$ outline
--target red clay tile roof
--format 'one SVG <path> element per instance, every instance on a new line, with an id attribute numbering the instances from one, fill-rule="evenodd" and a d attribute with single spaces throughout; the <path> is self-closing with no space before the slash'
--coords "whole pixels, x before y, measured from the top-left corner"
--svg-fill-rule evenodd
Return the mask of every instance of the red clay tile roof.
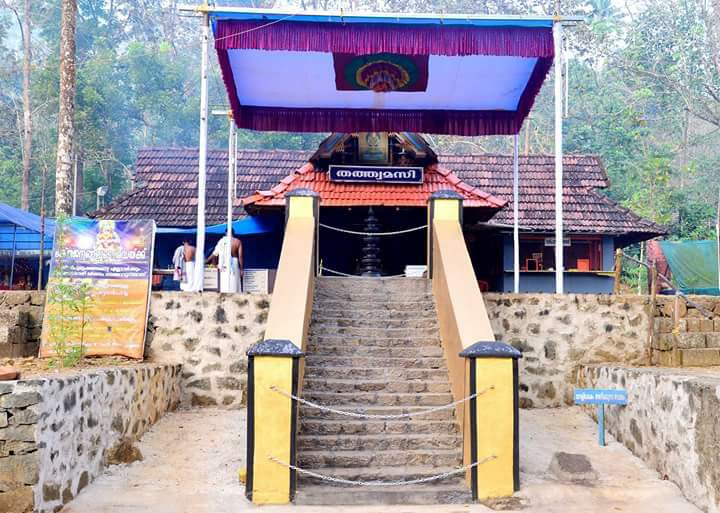
<path id="1" fill-rule="evenodd" d="M 90 215 L 94 217 L 130 219 L 146 218 L 155 219 L 159 226 L 194 226 L 196 218 L 197 172 L 197 149 L 149 148 L 139 151 L 135 173 L 137 188 Z M 663 228 L 633 214 L 597 191 L 608 186 L 608 179 L 598 156 L 566 155 L 564 159 L 564 206 L 565 230 L 570 233 L 639 234 L 646 239 L 666 232 Z M 554 231 L 554 160 L 552 156 L 534 155 L 520 158 L 520 221 L 523 229 L 547 232 Z M 242 150 L 238 152 L 238 174 L 235 216 L 244 215 L 239 199 L 253 195 L 258 191 L 271 189 L 306 164 L 312 151 Z M 448 169 L 469 186 L 488 192 L 501 201 L 512 201 L 512 157 L 484 154 L 480 155 L 442 155 L 438 156 L 441 169 Z M 225 151 L 211 150 L 208 155 L 207 209 L 207 224 L 219 224 L 225 222 L 227 157 Z M 492 224 L 512 225 L 512 207 L 510 203 L 493 217 Z M 394 192 L 401 193 L 403 186 L 392 186 Z M 365 186 L 355 185 L 358 194 Z"/>
<path id="2" fill-rule="evenodd" d="M 308 163 L 286 177 L 270 190 L 258 192 L 243 200 L 244 205 L 265 206 L 281 206 L 285 204 L 285 194 L 300 187 L 316 191 L 321 197 L 321 206 L 360 206 L 364 205 L 385 206 L 425 207 L 432 193 L 443 190 L 452 190 L 463 196 L 463 206 L 497 209 L 502 208 L 506 202 L 498 199 L 476 187 L 471 186 L 461 180 L 449 170 L 435 164 L 425 168 L 423 184 L 414 185 L 382 184 L 363 184 L 331 182 L 325 170 L 315 169 L 312 163 Z"/>

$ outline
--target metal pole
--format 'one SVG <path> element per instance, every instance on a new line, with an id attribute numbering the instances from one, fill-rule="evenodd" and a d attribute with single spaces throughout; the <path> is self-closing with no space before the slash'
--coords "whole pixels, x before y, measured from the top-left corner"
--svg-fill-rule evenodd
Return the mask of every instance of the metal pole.
<path id="1" fill-rule="evenodd" d="M 717 259 L 718 269 L 718 288 L 720 291 L 720 189 L 718 192 L 718 199 L 717 216 L 716 229 L 717 251 L 717 255 L 718 261 Z"/>
<path id="2" fill-rule="evenodd" d="M 42 188 L 41 193 L 40 216 L 40 235 L 39 258 L 38 284 L 37 289 L 42 291 L 43 274 L 44 256 L 45 222 L 45 217 L 46 213 L 45 206 L 45 192 L 46 186 L 47 168 L 43 167 L 41 184 Z"/>
<path id="3" fill-rule="evenodd" d="M 13 225 L 13 232 L 12 249 L 11 262 L 10 277 L 9 284 L 9 288 L 11 291 L 13 287 L 14 273 L 14 268 L 16 248 L 16 237 L 17 225 Z"/>
<path id="4" fill-rule="evenodd" d="M 227 201 L 227 219 L 226 236 L 225 259 L 227 267 L 225 271 L 229 290 L 231 263 L 231 251 L 233 212 L 235 167 L 237 154 L 236 153 L 236 136 L 235 123 L 230 112 L 228 116 L 229 124 L 228 153 Z"/>
<path id="5" fill-rule="evenodd" d="M 207 148 L 208 118 L 208 53 L 209 31 L 209 17 L 206 11 L 202 13 L 201 58 L 200 118 L 198 190 L 196 251 L 193 287 L 194 291 L 203 291 L 204 264 L 205 260 L 205 218 L 206 184 Z"/>
<path id="6" fill-rule="evenodd" d="M 562 129 L 563 108 L 562 103 L 563 94 L 562 73 L 562 24 L 556 20 L 553 25 L 554 52 L 555 86 L 554 92 L 555 110 L 554 114 L 555 132 L 555 257 L 556 279 L 556 293 L 560 294 L 564 293 L 563 222 L 563 152 Z"/>
<path id="7" fill-rule="evenodd" d="M 514 286 L 513 290 L 516 294 L 520 292 L 520 261 L 519 238 L 519 139 L 517 133 L 514 137 L 513 156 L 513 264 Z"/>

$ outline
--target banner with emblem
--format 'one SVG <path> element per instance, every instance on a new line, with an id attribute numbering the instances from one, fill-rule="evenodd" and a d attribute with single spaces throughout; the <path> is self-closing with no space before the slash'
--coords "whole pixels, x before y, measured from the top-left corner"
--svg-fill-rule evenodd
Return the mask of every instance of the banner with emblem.
<path id="1" fill-rule="evenodd" d="M 143 357 L 148 312 L 155 229 L 155 221 L 143 220 L 122 221 L 74 218 L 57 222 L 47 294 L 40 352 L 41 357 L 60 356 L 70 350 L 84 355 L 122 355 L 139 359 Z"/>

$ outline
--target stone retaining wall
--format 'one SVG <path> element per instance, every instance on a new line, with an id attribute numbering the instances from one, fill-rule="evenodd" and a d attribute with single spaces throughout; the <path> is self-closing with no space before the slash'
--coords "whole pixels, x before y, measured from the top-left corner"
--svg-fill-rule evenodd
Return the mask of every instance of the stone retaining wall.
<path id="1" fill-rule="evenodd" d="M 720 297 L 710 296 L 691 296 L 692 302 L 702 307 L 706 312 L 702 312 L 682 299 L 678 301 L 677 327 L 675 323 L 674 310 L 675 301 L 674 297 L 658 296 L 657 304 L 654 315 L 653 363 L 661 365 L 673 365 L 672 355 L 673 347 L 677 344 L 678 349 L 709 349 L 713 351 L 694 352 L 709 360 L 701 363 L 711 365 L 720 365 Z M 676 327 L 678 333 L 673 333 Z"/>
<path id="2" fill-rule="evenodd" d="M 511 344 L 523 353 L 520 363 L 520 407 L 556 407 L 572 403 L 577 369 L 584 364 L 607 362 L 618 362 L 633 365 L 646 363 L 648 334 L 650 329 L 649 300 L 647 296 L 624 296 L 581 294 L 554 295 L 550 294 L 509 294 L 487 293 L 484 297 L 496 338 Z"/>
<path id="3" fill-rule="evenodd" d="M 720 373 L 708 371 L 687 371 L 657 368 L 629 368 L 614 366 L 593 365 L 581 368 L 578 377 L 579 386 L 602 388 L 625 388 L 628 392 L 628 406 L 606 406 L 606 424 L 609 431 L 615 438 L 664 477 L 676 483 L 688 499 L 704 511 L 711 513 L 720 513 L 720 452 L 718 445 L 720 438 Z"/>
<path id="4" fill-rule="evenodd" d="M 37 356 L 41 332 L 45 299 L 45 293 L 34 291 L 1 291 L 0 296 L 0 358 L 11 358 L 31 356 Z"/>
<path id="5" fill-rule="evenodd" d="M 146 348 L 146 357 L 152 362 L 183 363 L 181 402 L 183 406 L 217 406 L 227 408 L 239 408 L 246 403 L 247 363 L 246 350 L 254 343 L 263 339 L 269 307 L 270 295 L 204 293 L 158 292 L 152 294 L 150 309 L 150 331 Z"/>
<path id="6" fill-rule="evenodd" d="M 180 398 L 180 365 L 141 365 L 85 371 L 55 377 L 6 382 L 0 382 L 0 511 L 4 513 L 22 513 L 33 510 L 42 513 L 55 512 L 98 476 L 105 467 L 107 451 L 123 439 L 137 439 L 167 411 L 175 408 Z"/>

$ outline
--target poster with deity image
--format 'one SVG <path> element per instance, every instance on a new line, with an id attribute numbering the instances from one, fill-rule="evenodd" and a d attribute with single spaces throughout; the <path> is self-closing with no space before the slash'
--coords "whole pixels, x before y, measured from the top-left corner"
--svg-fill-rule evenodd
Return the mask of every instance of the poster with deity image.
<path id="1" fill-rule="evenodd" d="M 57 356 L 68 351 L 77 351 L 84 355 L 119 355 L 143 359 L 152 269 L 155 223 L 147 220 L 121 221 L 72 218 L 57 223 L 48 285 L 40 352 L 41 357 Z"/>

